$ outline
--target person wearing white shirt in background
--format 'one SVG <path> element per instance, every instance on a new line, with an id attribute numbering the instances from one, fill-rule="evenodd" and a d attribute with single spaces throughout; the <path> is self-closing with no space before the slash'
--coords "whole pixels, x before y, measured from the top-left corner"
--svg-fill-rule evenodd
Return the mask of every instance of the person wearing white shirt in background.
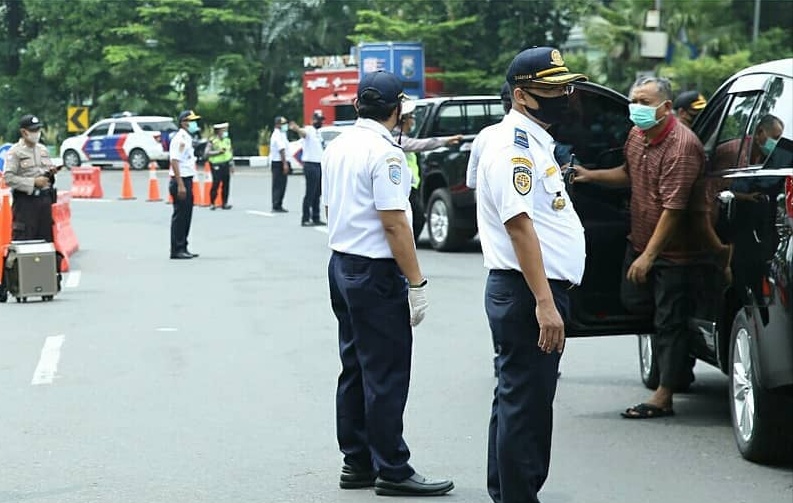
<path id="1" fill-rule="evenodd" d="M 315 110 L 312 115 L 312 124 L 301 128 L 294 122 L 289 122 L 289 128 L 294 131 L 303 139 L 302 152 L 302 160 L 304 168 L 305 184 L 305 193 L 303 201 L 301 222 L 301 226 L 321 226 L 325 225 L 320 216 L 321 170 L 321 162 L 323 151 L 323 142 L 318 130 L 323 126 L 324 116 L 321 110 Z"/>
<path id="2" fill-rule="evenodd" d="M 565 319 L 569 310 L 568 290 L 582 281 L 585 262 L 585 241 L 583 227 L 564 186 L 560 167 L 554 156 L 554 140 L 546 130 L 564 118 L 572 82 L 586 79 L 585 75 L 570 73 L 558 50 L 550 47 L 534 47 L 520 52 L 508 67 L 506 80 L 510 84 L 512 105 L 511 112 L 485 137 L 477 167 L 477 220 L 485 267 L 489 270 L 485 291 L 485 308 L 494 341 L 498 348 L 496 359 L 498 378 L 494 392 L 489 429 L 487 483 L 489 495 L 495 503 L 539 503 L 537 495 L 547 478 L 550 464 L 553 405 L 558 376 L 558 368 L 565 341 Z"/>
<path id="3" fill-rule="evenodd" d="M 361 79 L 354 104 L 359 117 L 354 126 L 329 142 L 322 159 L 322 196 L 328 222 L 329 246 L 332 250 L 328 271 L 331 306 L 338 321 L 339 354 L 342 366 L 336 394 L 336 422 L 337 440 L 344 459 L 339 484 L 344 489 L 374 487 L 377 495 L 427 496 L 445 494 L 455 487 L 450 480 L 431 481 L 419 475 L 409 464 L 410 452 L 403 438 L 403 415 L 408 395 L 412 353 L 413 328 L 422 321 L 428 306 L 425 279 L 419 266 L 412 234 L 409 198 L 411 177 L 404 154 L 390 133 L 397 123 L 403 98 L 402 84 L 393 73 L 379 71 L 366 74 Z"/>
<path id="4" fill-rule="evenodd" d="M 188 237 L 191 225 L 193 209 L 193 178 L 196 174 L 196 157 L 194 151 L 192 134 L 199 132 L 198 120 L 202 118 L 191 110 L 185 110 L 179 114 L 178 119 L 179 129 L 170 141 L 169 151 L 170 163 L 170 173 L 169 192 L 173 200 L 173 212 L 171 222 L 171 242 L 170 259 L 191 259 L 199 256 L 188 251 Z"/>
<path id="5" fill-rule="evenodd" d="M 289 143 L 286 134 L 288 130 L 288 122 L 286 118 L 282 116 L 276 116 L 274 123 L 275 126 L 270 139 L 270 153 L 272 184 L 272 211 L 275 213 L 285 213 L 288 211 L 283 206 L 283 199 L 285 195 L 289 170 L 290 165 L 288 161 L 289 149 Z"/>

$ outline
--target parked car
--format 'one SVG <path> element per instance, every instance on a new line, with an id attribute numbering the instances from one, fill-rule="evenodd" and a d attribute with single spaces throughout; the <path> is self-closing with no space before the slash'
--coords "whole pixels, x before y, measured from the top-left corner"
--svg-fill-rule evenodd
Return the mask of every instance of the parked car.
<path id="1" fill-rule="evenodd" d="M 732 283 L 727 289 L 708 290 L 719 282 L 698 277 L 701 298 L 708 298 L 714 303 L 707 316 L 690 319 L 692 334 L 691 355 L 722 370 L 729 378 L 729 403 L 734 434 L 740 454 L 748 460 L 766 463 L 793 457 L 793 216 L 793 58 L 747 68 L 725 81 L 691 127 L 705 145 L 707 180 L 724 188 L 714 206 L 718 213 L 718 235 L 724 243 L 732 245 Z M 568 191 L 585 228 L 587 257 L 583 284 L 571 292 L 571 310 L 567 333 L 572 337 L 638 334 L 638 363 L 643 384 L 652 389 L 658 386 L 658 369 L 649 334 L 653 332 L 652 319 L 626 312 L 620 300 L 622 265 L 629 227 L 630 189 L 587 184 L 568 184 Z M 418 100 L 416 137 L 466 134 L 460 146 L 445 147 L 418 155 L 423 175 L 421 194 L 425 204 L 431 244 L 436 250 L 453 250 L 476 234 L 475 195 L 464 185 L 469 145 L 478 130 L 499 118 L 501 107 L 497 97 Z M 550 130 L 557 143 L 556 157 L 564 164 L 574 152 L 578 162 L 590 169 L 607 169 L 624 163 L 623 144 L 632 125 L 628 118 L 628 98 L 613 90 L 591 83 L 576 83 L 567 119 Z M 758 122 L 770 113 L 784 122 L 783 134 L 770 154 L 760 162 L 747 156 Z"/>
<path id="2" fill-rule="evenodd" d="M 122 116 L 100 120 L 84 132 L 63 141 L 59 151 L 64 165 L 70 168 L 86 163 L 91 165 L 120 167 L 127 161 L 132 169 L 147 169 L 150 161 L 157 161 L 161 167 L 167 167 L 169 142 L 172 136 L 178 129 L 172 118 L 163 116 Z"/>
<path id="3" fill-rule="evenodd" d="M 413 219 L 427 220 L 430 239 L 433 248 L 443 251 L 456 250 L 477 233 L 474 192 L 465 186 L 465 176 L 471 143 L 480 130 L 501 120 L 504 114 L 499 96 L 461 96 L 418 99 L 414 110 L 415 126 L 410 136 L 416 138 L 428 138 L 463 134 L 463 139 L 459 145 L 443 146 L 431 151 L 418 153 L 417 158 L 422 174 L 419 199 L 421 206 L 413 209 Z"/>
<path id="4" fill-rule="evenodd" d="M 690 319 L 692 356 L 719 368 L 729 378 L 729 402 L 735 439 L 742 457 L 759 463 L 793 459 L 793 244 L 793 58 L 747 68 L 726 80 L 691 127 L 705 146 L 707 179 L 724 188 L 716 202 L 718 211 L 718 233 L 723 242 L 732 245 L 732 283 L 727 289 L 709 290 L 715 284 L 706 278 L 694 278 L 717 307 L 708 317 Z M 571 292 L 571 318 L 567 330 L 570 336 L 587 336 L 652 333 L 652 320 L 626 312 L 619 298 L 622 263 L 629 226 L 628 205 L 631 191 L 589 184 L 568 185 L 571 197 L 585 229 L 587 253 L 585 275 L 581 286 Z M 590 84 L 581 84 L 571 97 L 572 113 L 568 122 L 554 127 L 554 138 L 573 150 L 578 160 L 589 169 L 609 168 L 623 163 L 622 147 L 628 126 L 626 97 Z M 748 155 L 760 119 L 770 113 L 784 122 L 784 132 L 769 156 L 758 159 Z M 650 389 L 658 386 L 658 370 L 649 335 L 639 336 L 638 358 L 642 381 Z"/>

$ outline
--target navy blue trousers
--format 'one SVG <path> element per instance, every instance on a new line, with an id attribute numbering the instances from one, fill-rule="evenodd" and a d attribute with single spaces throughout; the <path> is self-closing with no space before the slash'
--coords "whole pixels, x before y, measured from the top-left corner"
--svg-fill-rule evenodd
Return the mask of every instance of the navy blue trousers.
<path id="1" fill-rule="evenodd" d="M 173 200 L 173 212 L 171 220 L 171 255 L 187 251 L 188 243 L 188 237 L 191 225 L 193 209 L 193 177 L 182 177 L 186 192 L 185 199 L 179 199 L 177 195 L 178 189 L 176 179 L 172 177 L 169 183 L 169 192 Z"/>
<path id="2" fill-rule="evenodd" d="M 321 164 L 313 162 L 304 162 L 304 172 L 306 188 L 305 189 L 305 194 L 302 205 L 302 216 L 301 221 L 305 223 L 312 221 L 316 223 L 321 221 L 320 212 L 321 180 Z"/>
<path id="3" fill-rule="evenodd" d="M 514 271 L 491 271 L 486 282 L 485 307 L 494 342 L 498 348 L 496 364 L 499 373 L 493 399 L 488 442 L 488 492 L 495 503 L 538 503 L 537 495 L 548 476 L 550 460 L 553 412 L 552 407 L 556 389 L 558 368 L 561 356 L 558 352 L 545 353 L 538 348 L 539 328 L 535 315 L 536 301 L 521 273 Z M 550 281 L 556 305 L 563 319 L 567 319 L 569 304 L 567 289 L 559 282 Z"/>
<path id="4" fill-rule="evenodd" d="M 338 323 L 339 351 L 342 367 L 338 382 L 336 400 L 337 418 L 337 439 L 346 464 L 362 470 L 375 469 L 381 478 L 393 481 L 401 481 L 413 475 L 414 470 L 408 463 L 410 452 L 403 438 L 403 415 L 407 399 L 411 367 L 412 333 L 409 320 L 408 283 L 393 259 L 373 259 L 333 251 L 328 268 L 331 304 Z"/>

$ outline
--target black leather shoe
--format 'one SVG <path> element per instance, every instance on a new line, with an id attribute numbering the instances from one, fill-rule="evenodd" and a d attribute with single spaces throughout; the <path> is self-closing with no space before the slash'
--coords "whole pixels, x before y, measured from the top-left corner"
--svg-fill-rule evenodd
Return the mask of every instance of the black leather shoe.
<path id="1" fill-rule="evenodd" d="M 316 226 L 326 226 L 327 224 L 325 222 L 321 221 L 313 221 L 313 225 Z"/>
<path id="2" fill-rule="evenodd" d="M 283 208 L 275 208 L 271 211 L 274 213 L 287 213 L 288 211 L 287 209 Z"/>
<path id="3" fill-rule="evenodd" d="M 376 472 L 372 471 L 363 471 L 345 464 L 342 468 L 339 485 L 343 489 L 355 489 L 373 487 L 375 484 Z"/>
<path id="4" fill-rule="evenodd" d="M 196 258 L 200 256 L 199 255 L 198 253 L 194 253 L 187 251 L 184 253 L 188 253 L 186 254 L 191 255 L 192 258 Z"/>
<path id="5" fill-rule="evenodd" d="M 211 204 L 210 206 L 210 210 L 215 210 L 216 208 L 215 204 Z"/>
<path id="6" fill-rule="evenodd" d="M 228 204 L 222 206 L 222 209 L 226 210 L 230 210 L 232 207 L 232 205 Z"/>
<path id="7" fill-rule="evenodd" d="M 450 480 L 430 480 L 416 473 L 410 477 L 400 482 L 392 482 L 378 477 L 375 482 L 375 492 L 377 495 L 390 496 L 434 496 L 446 494 L 454 488 L 454 483 Z"/>
<path id="8" fill-rule="evenodd" d="M 173 259 L 191 259 L 195 257 L 191 254 L 187 252 L 177 252 L 179 253 L 171 254 L 170 258 Z"/>
<path id="9" fill-rule="evenodd" d="M 304 222 L 301 222 L 301 226 L 304 227 L 310 227 L 314 225 L 310 222 L 306 221 L 302 221 Z"/>

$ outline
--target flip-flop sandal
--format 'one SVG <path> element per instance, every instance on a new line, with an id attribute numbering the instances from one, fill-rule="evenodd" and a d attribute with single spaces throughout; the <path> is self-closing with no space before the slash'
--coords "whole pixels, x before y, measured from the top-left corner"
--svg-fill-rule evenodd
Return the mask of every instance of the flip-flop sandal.
<path id="1" fill-rule="evenodd" d="M 645 403 L 641 403 L 627 409 L 621 413 L 621 417 L 628 419 L 648 419 L 671 416 L 675 414 L 673 408 L 661 408 L 651 404 Z"/>

